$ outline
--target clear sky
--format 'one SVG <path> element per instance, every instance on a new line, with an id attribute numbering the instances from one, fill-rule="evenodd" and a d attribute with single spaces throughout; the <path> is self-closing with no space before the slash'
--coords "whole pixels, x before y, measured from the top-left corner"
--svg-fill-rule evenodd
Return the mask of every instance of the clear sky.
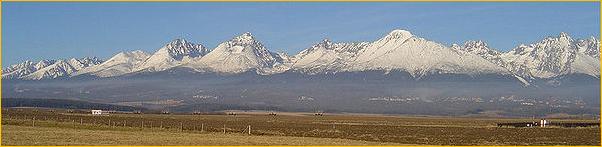
<path id="1" fill-rule="evenodd" d="M 394 29 L 405 29 L 421 37 L 447 45 L 455 43 L 460 44 L 467 40 L 484 40 L 492 47 L 503 51 L 508 50 L 522 43 L 533 43 L 547 36 L 554 36 L 562 32 L 567 32 L 574 38 L 599 37 L 600 18 L 599 3 L 591 2 L 561 2 L 539 3 L 514 2 L 478 3 L 469 2 L 437 3 L 424 2 L 414 3 L 402 2 L 370 3 L 366 2 L 352 3 L 322 3 L 300 2 L 266 3 L 244 2 L 240 3 L 164 2 L 130 3 L 96 3 L 92 2 L 80 3 L 70 3 L 2 2 L 2 57 L 3 67 L 26 60 L 55 59 L 89 56 L 96 56 L 106 59 L 119 52 L 140 49 L 151 53 L 173 39 L 180 37 L 213 48 L 218 44 L 244 32 L 250 31 L 270 50 L 294 54 L 326 38 L 338 42 L 361 41 L 373 41 Z"/>

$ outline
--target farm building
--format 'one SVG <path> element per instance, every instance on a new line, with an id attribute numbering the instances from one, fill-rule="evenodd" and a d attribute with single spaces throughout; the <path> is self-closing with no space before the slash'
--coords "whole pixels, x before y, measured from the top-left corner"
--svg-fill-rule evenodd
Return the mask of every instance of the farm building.
<path id="1" fill-rule="evenodd" d="M 102 110 L 91 110 L 91 113 L 94 115 L 101 115 L 102 114 Z"/>

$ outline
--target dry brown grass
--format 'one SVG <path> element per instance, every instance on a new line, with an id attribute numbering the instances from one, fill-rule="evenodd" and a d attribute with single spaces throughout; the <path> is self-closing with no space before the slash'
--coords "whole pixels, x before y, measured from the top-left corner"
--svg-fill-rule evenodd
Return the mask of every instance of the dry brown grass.
<path id="1" fill-rule="evenodd" d="M 345 139 L 318 138 L 302 137 L 272 136 L 252 136 L 240 134 L 204 133 L 200 133 L 178 132 L 146 129 L 146 130 L 131 131 L 115 130 L 95 130 L 67 128 L 45 127 L 36 127 L 22 126 L 4 125 L 2 128 L 2 145 L 398 145 L 400 144 L 371 142 Z"/>
<path id="2" fill-rule="evenodd" d="M 502 122 L 533 121 L 529 119 L 468 118 L 440 117 L 391 116 L 367 115 L 328 115 L 324 116 L 302 115 L 281 115 L 273 116 L 256 114 L 229 116 L 231 115 L 169 115 L 147 114 L 113 114 L 105 116 L 94 116 L 87 114 L 77 114 L 61 112 L 51 112 L 23 110 L 9 110 L 3 112 L 3 119 L 10 117 L 14 120 L 3 120 L 3 124 L 26 126 L 30 126 L 32 117 L 43 120 L 47 119 L 47 125 L 42 121 L 38 122 L 38 126 L 102 130 L 113 130 L 138 131 L 144 122 L 144 127 L 158 129 L 162 123 L 162 130 L 179 131 L 181 122 L 185 131 L 194 134 L 200 133 L 200 126 L 204 124 L 204 132 L 222 132 L 224 124 L 228 133 L 242 134 L 248 125 L 252 125 L 253 135 L 327 138 L 346 139 L 376 142 L 386 142 L 404 144 L 447 145 L 600 145 L 600 128 L 498 128 L 495 123 Z M 596 122 L 597 120 L 554 119 L 553 122 L 565 121 L 572 122 Z M 59 121 L 69 125 L 56 126 L 51 123 Z M 106 128 L 108 122 L 121 127 Z M 80 120 L 84 120 L 84 125 L 78 125 Z M 307 145 L 312 144 L 309 142 L 301 145 Z M 125 122 L 127 127 L 122 127 Z"/>

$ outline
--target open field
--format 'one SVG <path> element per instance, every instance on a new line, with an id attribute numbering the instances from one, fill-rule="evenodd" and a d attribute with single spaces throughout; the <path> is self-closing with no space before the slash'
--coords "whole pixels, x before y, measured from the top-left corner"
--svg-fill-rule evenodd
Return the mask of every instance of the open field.
<path id="1" fill-rule="evenodd" d="M 470 118 L 446 117 L 387 116 L 383 115 L 334 115 L 316 116 L 309 114 L 279 115 L 273 116 L 265 114 L 211 115 L 172 115 L 150 114 L 115 114 L 95 116 L 89 114 L 73 113 L 59 110 L 53 111 L 38 109 L 4 109 L 2 119 L 3 123 L 3 145 L 34 145 L 28 139 L 45 136 L 57 139 L 54 143 L 40 141 L 39 145 L 73 144 L 69 140 L 83 140 L 74 144 L 96 145 L 114 144 L 138 144 L 126 138 L 149 138 L 155 136 L 170 136 L 175 137 L 167 140 L 181 143 L 173 144 L 163 141 L 153 145 L 267 145 L 263 140 L 275 141 L 271 145 L 281 144 L 288 145 L 357 145 L 385 143 L 400 144 L 459 145 L 600 145 L 600 128 L 560 128 L 556 127 L 542 128 L 502 128 L 496 127 L 496 123 L 503 122 L 533 121 L 529 119 Z M 557 119 L 550 119 L 554 122 L 597 122 L 597 120 Z M 86 137 L 92 137 L 97 134 L 116 134 L 107 136 L 101 141 L 87 141 Z M 205 142 L 194 142 L 196 139 L 206 137 L 216 139 Z M 221 142 L 218 138 L 229 140 L 241 140 L 230 142 Z M 248 125 L 252 128 L 252 135 L 248 135 Z M 70 138 L 56 138 L 56 136 L 73 136 Z M 56 132 L 65 133 L 60 135 L 52 134 Z M 291 139 L 299 142 L 285 141 Z M 179 139 L 183 141 L 174 141 Z"/>
<path id="2" fill-rule="evenodd" d="M 149 129 L 132 131 L 118 130 L 106 130 L 84 129 L 69 128 L 47 127 L 36 127 L 24 126 L 4 125 L 2 130 L 3 135 L 2 145 L 200 145 L 198 144 L 207 145 L 400 145 L 393 143 L 384 143 L 363 141 L 344 139 L 320 138 L 302 137 L 276 136 L 252 136 L 241 134 L 203 133 L 179 132 Z"/>

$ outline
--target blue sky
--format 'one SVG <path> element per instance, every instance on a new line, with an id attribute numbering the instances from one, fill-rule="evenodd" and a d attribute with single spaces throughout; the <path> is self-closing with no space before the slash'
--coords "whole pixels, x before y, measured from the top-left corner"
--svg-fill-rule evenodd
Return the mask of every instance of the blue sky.
<path id="1" fill-rule="evenodd" d="M 266 3 L 244 2 L 240 3 L 164 2 L 130 3 L 123 2 L 113 3 L 68 3 L 2 2 L 2 58 L 3 66 L 29 60 L 52 59 L 61 59 L 74 57 L 95 56 L 107 59 L 118 52 L 140 49 L 151 53 L 175 38 L 182 37 L 213 49 L 218 44 L 244 32 L 250 31 L 272 51 L 283 51 L 293 55 L 325 38 L 338 42 L 361 41 L 373 41 L 394 29 L 405 29 L 421 37 L 447 45 L 477 39 L 486 41 L 491 47 L 501 50 L 508 50 L 522 43 L 530 43 L 538 41 L 545 37 L 567 32 L 574 38 L 582 38 L 599 35 L 600 18 L 599 3 L 591 2 L 560 2 L 542 3 L 512 2 L 478 3 L 470 2 L 438 3 L 422 2 L 415 3 L 401 2 L 371 3 L 367 2 L 353 3 L 321 3 L 299 2 Z"/>

